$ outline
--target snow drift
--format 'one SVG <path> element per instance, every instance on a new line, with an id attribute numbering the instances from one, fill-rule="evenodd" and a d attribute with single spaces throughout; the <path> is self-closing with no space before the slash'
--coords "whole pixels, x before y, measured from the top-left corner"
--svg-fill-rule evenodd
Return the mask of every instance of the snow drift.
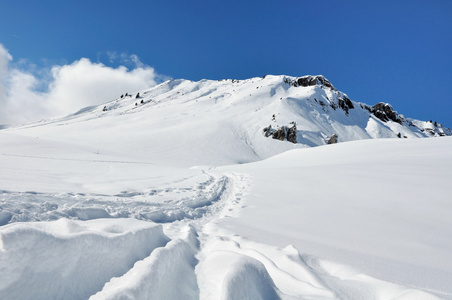
<path id="1" fill-rule="evenodd" d="M 155 248 L 164 246 L 170 240 L 163 234 L 161 226 L 156 226 L 150 223 L 143 223 L 133 219 L 100 220 L 83 222 L 62 219 L 53 222 L 31 223 L 16 223 L 3 227 L 0 234 L 1 247 L 0 264 L 0 299 L 85 299 L 97 291 L 101 290 L 103 286 L 111 277 L 121 275 L 131 268 L 135 262 L 148 256 Z"/>
<path id="2" fill-rule="evenodd" d="M 171 80 L 153 88 L 125 95 L 105 104 L 86 108 L 72 115 L 0 130 L 0 299 L 366 299 L 452 299 L 452 270 L 450 250 L 452 246 L 451 196 L 452 144 L 451 131 L 440 124 L 406 118 L 384 102 L 372 106 L 350 99 L 323 76 L 267 76 L 246 80 L 199 81 Z"/>

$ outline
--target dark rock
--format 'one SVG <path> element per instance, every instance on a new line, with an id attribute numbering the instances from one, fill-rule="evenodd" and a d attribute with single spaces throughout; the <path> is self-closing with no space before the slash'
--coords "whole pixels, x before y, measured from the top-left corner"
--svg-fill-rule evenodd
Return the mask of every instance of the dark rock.
<path id="1" fill-rule="evenodd" d="M 294 121 L 294 125 L 290 128 L 287 129 L 287 141 L 294 143 L 297 143 L 297 128 L 295 123 Z"/>
<path id="2" fill-rule="evenodd" d="M 391 120 L 400 124 L 402 124 L 402 119 L 398 116 L 397 112 L 393 110 L 392 106 L 388 104 L 380 102 L 381 103 L 378 103 L 372 107 L 372 113 L 379 119 L 384 122 Z"/>
<path id="3" fill-rule="evenodd" d="M 334 89 L 333 85 L 325 78 L 323 76 L 319 75 L 317 76 L 304 76 L 297 79 L 297 85 L 300 86 L 306 87 L 308 86 L 321 85 Z"/>
<path id="4" fill-rule="evenodd" d="M 285 126 L 282 127 L 276 130 L 272 133 L 272 137 L 273 139 L 277 139 L 283 141 L 286 139 L 286 130 Z"/>
<path id="5" fill-rule="evenodd" d="M 285 78 L 284 81 L 287 84 L 289 84 L 295 87 L 301 86 L 303 87 L 319 85 L 323 85 L 324 86 L 332 89 L 335 90 L 334 86 L 326 78 L 321 75 L 312 76 L 308 75 L 309 76 L 305 76 L 292 80 L 288 78 Z"/>
<path id="6" fill-rule="evenodd" d="M 334 134 L 329 138 L 327 140 L 327 144 L 333 144 L 337 143 L 338 139 L 338 136 L 335 134 Z"/>
<path id="7" fill-rule="evenodd" d="M 293 143 L 297 143 L 297 129 L 295 121 L 290 123 L 294 125 L 293 126 L 289 128 L 288 126 L 281 126 L 283 127 L 277 129 L 273 129 L 271 125 L 268 126 L 263 129 L 263 132 L 266 138 L 271 136 L 274 140 L 275 139 L 282 141 L 286 140 Z"/>
<path id="8" fill-rule="evenodd" d="M 264 128 L 263 130 L 265 137 L 269 137 L 272 134 L 273 130 L 270 124 L 269 126 Z"/>
<path id="9" fill-rule="evenodd" d="M 351 101 L 348 97 L 344 96 L 345 97 L 339 97 L 338 99 L 338 103 L 339 107 L 341 107 L 346 113 L 348 116 L 349 109 L 353 109 L 354 107 L 353 103 Z"/>

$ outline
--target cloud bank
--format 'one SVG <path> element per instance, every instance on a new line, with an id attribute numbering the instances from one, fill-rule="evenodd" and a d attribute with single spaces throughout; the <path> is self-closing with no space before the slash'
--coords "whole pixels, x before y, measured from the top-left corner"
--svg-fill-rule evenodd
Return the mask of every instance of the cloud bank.
<path id="1" fill-rule="evenodd" d="M 13 57 L 4 46 L 0 44 L 0 124 L 16 125 L 30 122 L 54 116 L 73 113 L 86 106 L 101 104 L 115 99 L 126 92 L 135 92 L 156 85 L 156 80 L 159 76 L 152 68 L 141 63 L 136 55 L 126 56 L 122 53 L 119 57 L 123 61 L 132 62 L 134 67 L 130 70 L 123 65 L 116 68 L 108 67 L 101 63 L 95 63 L 86 58 L 82 58 L 67 65 L 56 65 L 47 70 L 47 76 L 37 76 L 30 72 L 12 66 Z"/>

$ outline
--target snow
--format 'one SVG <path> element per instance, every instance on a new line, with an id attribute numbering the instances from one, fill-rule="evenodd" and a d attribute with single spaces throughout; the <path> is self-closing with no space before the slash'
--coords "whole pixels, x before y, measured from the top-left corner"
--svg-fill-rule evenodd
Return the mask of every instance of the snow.
<path id="1" fill-rule="evenodd" d="M 245 80 L 201 81 L 172 80 L 140 93 L 141 98 L 129 97 L 82 110 L 72 115 L 22 126 L 1 129 L 0 137 L 0 299 L 452 299 L 452 235 L 451 203 L 452 137 L 425 138 L 450 131 L 433 123 L 408 119 L 401 123 L 381 121 L 355 101 L 348 113 L 333 105 L 346 94 L 323 86 L 295 87 L 284 83 L 284 75 Z M 263 127 L 288 126 L 292 121 L 297 125 L 297 144 L 264 137 Z M 326 137 L 338 134 L 339 144 L 326 145 Z M 398 133 L 408 138 L 397 138 Z"/>
<path id="2" fill-rule="evenodd" d="M 135 262 L 144 258 L 157 248 L 165 245 L 169 239 L 163 234 L 161 226 L 156 226 L 150 223 L 146 223 L 133 219 L 120 219 L 112 220 L 104 219 L 92 221 L 72 221 L 64 218 L 54 222 L 22 223 L 14 223 L 6 226 L 1 230 L 0 283 L 0 299 L 79 299 L 86 298 L 102 288 L 106 281 L 112 277 L 123 274 L 132 267 Z"/>
<path id="3" fill-rule="evenodd" d="M 450 292 L 451 272 L 450 255 L 452 230 L 449 212 L 452 195 L 448 185 L 451 176 L 452 162 L 450 152 L 451 138 L 431 140 L 370 140 L 288 152 L 264 161 L 252 164 L 226 168 L 241 172 L 243 168 L 253 179 L 251 194 L 241 215 L 233 219 L 223 219 L 219 226 L 228 228 L 235 233 L 257 241 L 274 244 L 282 247 L 290 243 L 305 253 L 319 255 L 330 260 L 357 267 L 363 272 L 378 278 L 404 285 L 408 284 L 414 287 Z"/>
<path id="4" fill-rule="evenodd" d="M 197 260 L 195 257 L 196 251 L 187 242 L 180 239 L 171 240 L 165 247 L 158 248 L 143 260 L 139 261 L 123 276 L 113 278 L 106 284 L 102 290 L 90 298 L 91 300 L 100 299 L 194 299 L 199 294 L 196 275 L 194 270 Z"/>

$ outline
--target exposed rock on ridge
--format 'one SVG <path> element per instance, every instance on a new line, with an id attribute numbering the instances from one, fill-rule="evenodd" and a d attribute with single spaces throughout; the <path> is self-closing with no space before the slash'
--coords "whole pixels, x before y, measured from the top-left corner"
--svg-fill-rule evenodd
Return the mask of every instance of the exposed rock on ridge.
<path id="1" fill-rule="evenodd" d="M 293 143 L 297 143 L 297 128 L 295 122 L 293 122 L 292 121 L 293 125 L 292 127 L 284 126 L 281 127 L 276 129 L 273 129 L 271 125 L 268 126 L 263 129 L 264 134 L 267 138 L 271 136 L 274 140 L 275 139 L 282 141 L 286 140 Z"/>
<path id="2" fill-rule="evenodd" d="M 321 75 L 311 76 L 312 75 L 308 75 L 306 76 L 300 77 L 296 79 L 285 78 L 285 83 L 289 84 L 295 87 L 301 86 L 303 87 L 319 85 L 322 85 L 329 88 L 333 90 L 336 90 L 332 84 L 326 78 Z"/>
<path id="3" fill-rule="evenodd" d="M 391 105 L 386 103 L 385 103 L 380 102 L 375 105 L 372 108 L 371 112 L 379 119 L 384 122 L 391 120 L 400 124 L 402 124 L 402 118 L 400 118 L 396 111 L 394 111 Z"/>

